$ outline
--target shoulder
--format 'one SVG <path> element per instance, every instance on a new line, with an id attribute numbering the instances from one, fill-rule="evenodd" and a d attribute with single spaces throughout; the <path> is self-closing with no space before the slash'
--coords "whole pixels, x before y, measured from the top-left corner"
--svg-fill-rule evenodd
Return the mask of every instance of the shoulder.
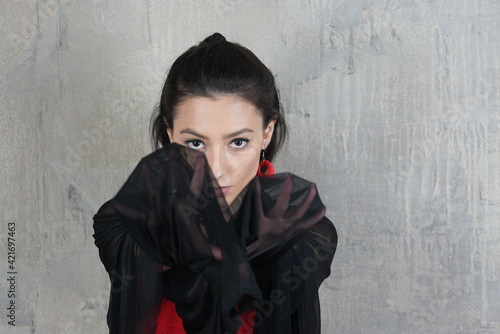
<path id="1" fill-rule="evenodd" d="M 325 216 L 314 226 L 310 229 L 313 233 L 322 235 L 326 237 L 336 244 L 338 239 L 338 236 L 337 231 L 334 225 L 331 220 L 327 217 Z"/>
<path id="2" fill-rule="evenodd" d="M 307 244 L 314 250 L 316 255 L 320 253 L 325 254 L 325 259 L 328 259 L 328 263 L 332 261 L 337 248 L 338 237 L 336 228 L 330 220 L 326 217 L 324 217 L 315 225 L 308 231 L 304 237 Z"/>
<path id="3" fill-rule="evenodd" d="M 112 204 L 112 200 L 109 200 L 103 204 L 98 210 L 94 216 L 93 219 L 95 222 L 97 219 L 108 218 L 112 216 L 115 216 L 115 211 Z"/>

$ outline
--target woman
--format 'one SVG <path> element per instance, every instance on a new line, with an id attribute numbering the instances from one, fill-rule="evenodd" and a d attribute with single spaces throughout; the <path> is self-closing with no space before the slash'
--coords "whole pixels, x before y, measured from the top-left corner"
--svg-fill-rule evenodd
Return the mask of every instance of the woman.
<path id="1" fill-rule="evenodd" d="M 237 44 L 228 42 L 217 32 L 185 52 L 173 63 L 165 83 L 158 112 L 153 117 L 152 127 L 156 148 L 163 147 L 142 160 L 114 199 L 104 204 L 94 218 L 95 237 L 101 259 L 110 276 L 111 288 L 108 325 L 112 333 L 320 333 L 319 286 L 330 273 L 330 265 L 336 248 L 337 236 L 333 225 L 324 215 L 324 208 L 313 184 L 290 174 L 274 175 L 271 162 L 286 138 L 286 126 L 273 76 L 267 68 L 252 52 Z"/>

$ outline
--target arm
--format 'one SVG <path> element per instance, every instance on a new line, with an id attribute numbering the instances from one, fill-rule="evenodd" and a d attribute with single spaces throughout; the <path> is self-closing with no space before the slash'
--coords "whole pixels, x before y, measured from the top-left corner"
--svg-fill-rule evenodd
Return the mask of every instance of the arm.
<path id="1" fill-rule="evenodd" d="M 283 252 L 269 255 L 265 253 L 251 260 L 252 265 L 262 291 L 264 299 L 262 303 L 258 305 L 256 319 L 258 319 L 254 334 L 270 333 L 281 334 L 319 334 L 321 326 L 320 310 L 318 289 L 324 279 L 330 275 L 330 268 L 337 246 L 337 233 L 333 224 L 325 216 L 321 221 L 306 232 Z"/>

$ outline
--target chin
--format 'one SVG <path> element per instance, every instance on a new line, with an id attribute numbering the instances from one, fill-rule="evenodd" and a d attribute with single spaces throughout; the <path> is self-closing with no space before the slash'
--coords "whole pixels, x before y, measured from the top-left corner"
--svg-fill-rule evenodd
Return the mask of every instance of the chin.
<path id="1" fill-rule="evenodd" d="M 232 196 L 224 196 L 225 200 L 227 204 L 231 204 L 234 200 L 235 198 Z"/>

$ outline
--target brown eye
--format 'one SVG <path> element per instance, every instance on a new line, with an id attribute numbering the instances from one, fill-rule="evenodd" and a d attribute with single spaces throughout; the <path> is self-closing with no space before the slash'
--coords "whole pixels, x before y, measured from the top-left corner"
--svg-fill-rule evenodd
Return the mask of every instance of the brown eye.
<path id="1" fill-rule="evenodd" d="M 237 138 L 232 141 L 231 144 L 232 147 L 240 149 L 245 147 L 248 144 L 249 140 L 247 139 L 241 138 Z"/>
<path id="2" fill-rule="evenodd" d="M 190 148 L 195 149 L 200 149 L 204 147 L 204 143 L 200 140 L 194 139 L 195 140 L 190 140 L 186 141 L 186 145 Z"/>

